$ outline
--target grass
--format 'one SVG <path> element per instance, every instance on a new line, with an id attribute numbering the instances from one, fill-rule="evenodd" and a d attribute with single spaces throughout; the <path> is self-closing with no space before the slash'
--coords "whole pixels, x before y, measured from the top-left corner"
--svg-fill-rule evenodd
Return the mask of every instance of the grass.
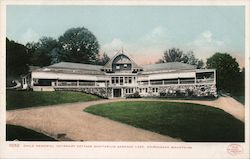
<path id="1" fill-rule="evenodd" d="M 20 126 L 10 125 L 6 125 L 6 140 L 8 141 L 12 141 L 18 139 L 16 140 L 23 141 L 58 141 L 50 137 L 43 134 L 37 132 Z"/>
<path id="2" fill-rule="evenodd" d="M 39 106 L 52 105 L 64 103 L 68 103 L 79 102 L 96 100 L 100 99 L 99 97 L 92 95 L 79 92 L 58 91 L 50 92 L 44 92 L 24 91 L 14 91 L 8 90 L 6 91 L 7 101 L 7 110 L 11 110 L 15 109 L 31 107 Z"/>
<path id="3" fill-rule="evenodd" d="M 143 98 L 147 98 L 151 99 L 149 98 L 154 99 L 160 99 L 167 100 L 165 99 L 170 100 L 194 100 L 209 101 L 213 101 L 219 98 L 215 97 L 212 97 L 208 96 L 210 97 L 145 97 Z"/>
<path id="4" fill-rule="evenodd" d="M 234 118 L 234 117 L 220 109 L 202 105 L 186 103 L 165 102 L 157 101 L 135 101 L 131 102 L 119 102 L 104 104 L 94 105 L 87 108 L 83 111 L 87 112 L 105 117 L 117 121 L 131 125 L 135 127 L 141 128 L 172 137 L 181 139 L 184 141 L 219 142 L 240 142 L 244 141 L 244 123 Z"/>

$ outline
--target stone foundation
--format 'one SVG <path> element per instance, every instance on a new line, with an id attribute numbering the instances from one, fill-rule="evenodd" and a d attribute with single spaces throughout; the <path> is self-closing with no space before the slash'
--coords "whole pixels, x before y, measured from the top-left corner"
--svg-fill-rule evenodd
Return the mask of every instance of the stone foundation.
<path id="1" fill-rule="evenodd" d="M 179 85 L 159 86 L 151 87 L 153 86 L 148 87 L 148 92 L 143 94 L 139 94 L 143 97 L 160 97 L 158 96 L 165 97 L 198 97 L 217 96 L 216 87 L 214 84 L 209 84 L 211 85 Z M 93 88 L 53 88 L 57 91 L 75 91 L 82 92 L 99 96 L 105 98 L 111 98 L 112 96 L 112 88 L 100 87 L 95 87 Z M 153 92 L 153 88 L 158 88 L 158 90 L 157 92 Z M 126 94 L 123 95 L 126 96 Z"/>
<path id="2" fill-rule="evenodd" d="M 154 88 L 158 88 L 158 92 L 156 93 L 151 90 L 153 90 L 153 87 L 149 87 L 149 90 L 147 94 L 143 94 L 142 96 L 157 96 L 174 97 L 181 96 L 186 97 L 193 96 L 200 97 L 213 96 L 217 96 L 216 88 L 217 87 L 213 84 L 209 85 L 186 85 L 164 86 L 154 87 Z"/>
<path id="3" fill-rule="evenodd" d="M 112 89 L 110 88 L 105 88 L 101 87 L 103 88 L 55 88 L 56 91 L 73 91 L 82 92 L 95 95 L 105 98 L 108 98 L 112 96 Z"/>

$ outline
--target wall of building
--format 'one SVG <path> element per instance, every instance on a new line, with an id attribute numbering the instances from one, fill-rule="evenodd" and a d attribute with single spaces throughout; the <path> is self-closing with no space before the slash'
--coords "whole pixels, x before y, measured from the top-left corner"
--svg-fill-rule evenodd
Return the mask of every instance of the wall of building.
<path id="1" fill-rule="evenodd" d="M 95 81 L 100 80 L 104 80 L 108 78 L 107 76 L 103 75 L 95 75 L 79 74 L 69 74 L 63 73 L 47 72 L 32 72 L 32 78 L 43 79 L 57 79 L 74 80 L 93 80 Z"/>
<path id="2" fill-rule="evenodd" d="M 141 96 L 146 97 L 160 96 L 165 97 L 171 97 L 184 96 L 182 97 L 189 96 L 193 96 L 197 97 L 206 96 L 217 96 L 217 93 L 215 84 L 206 84 L 202 85 L 174 85 L 162 86 L 158 86 L 152 87 L 154 86 L 148 87 L 143 87 L 145 88 L 141 90 L 143 91 L 138 90 Z M 146 91 L 147 88 L 147 93 Z"/>

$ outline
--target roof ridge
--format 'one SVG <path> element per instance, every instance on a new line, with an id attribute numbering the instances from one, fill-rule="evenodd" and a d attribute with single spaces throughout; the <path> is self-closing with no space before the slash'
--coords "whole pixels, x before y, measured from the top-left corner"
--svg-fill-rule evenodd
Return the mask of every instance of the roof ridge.
<path id="1" fill-rule="evenodd" d="M 49 67 L 57 64 L 64 63 L 73 64 L 82 65 L 86 65 L 97 66 L 104 67 L 102 65 L 88 64 L 84 63 L 80 63 L 70 62 L 62 61 L 57 63 L 47 66 L 44 67 Z"/>

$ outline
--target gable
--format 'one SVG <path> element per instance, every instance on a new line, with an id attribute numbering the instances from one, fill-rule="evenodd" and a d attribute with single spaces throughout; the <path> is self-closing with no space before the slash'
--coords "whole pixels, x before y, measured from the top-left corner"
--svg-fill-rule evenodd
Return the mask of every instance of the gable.
<path id="1" fill-rule="evenodd" d="M 116 65 L 120 65 L 122 66 L 126 65 L 130 67 L 131 66 L 130 70 L 133 71 L 133 70 L 140 71 L 142 70 L 142 67 L 141 67 L 135 63 L 133 59 L 127 55 L 122 52 L 118 52 L 102 69 L 102 70 L 107 71 L 116 71 Z"/>

